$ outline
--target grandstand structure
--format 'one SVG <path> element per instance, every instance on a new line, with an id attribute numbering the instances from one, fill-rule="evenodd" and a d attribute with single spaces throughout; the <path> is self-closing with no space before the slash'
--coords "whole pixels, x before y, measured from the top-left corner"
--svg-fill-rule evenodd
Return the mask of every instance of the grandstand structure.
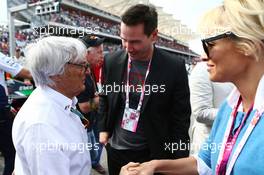
<path id="1" fill-rule="evenodd" d="M 165 34 L 174 38 L 175 38 L 180 41 L 186 42 L 192 39 L 194 39 L 195 35 L 195 33 L 189 28 L 185 25 L 183 23 L 182 25 L 180 20 L 176 20 L 173 16 L 172 14 L 167 14 L 169 13 L 164 12 L 162 7 L 156 6 L 156 7 L 158 14 L 158 28 L 160 32 L 161 33 Z M 151 4 L 150 0 L 113 0 L 109 1 L 105 0 L 79 0 L 79 2 L 85 3 L 91 5 L 89 6 L 97 7 L 109 13 L 119 16 L 130 6 L 140 3 L 147 4 Z"/>
<path id="2" fill-rule="evenodd" d="M 121 40 L 119 36 L 120 30 L 120 14 L 130 6 L 140 2 L 137 0 L 113 0 L 109 1 L 103 0 L 60 0 L 60 12 L 41 16 L 36 16 L 33 8 L 17 13 L 15 17 L 18 19 L 31 23 L 31 27 L 37 28 L 37 34 L 39 35 L 44 33 L 48 33 L 56 35 L 65 35 L 78 36 L 89 33 L 105 37 L 106 39 L 106 47 L 108 53 L 121 47 Z M 194 58 L 199 57 L 199 55 L 190 50 L 188 46 L 180 36 L 177 36 L 171 28 L 176 28 L 180 26 L 188 30 L 186 26 L 182 25 L 179 21 L 172 19 L 172 15 L 167 14 L 163 12 L 161 7 L 157 7 L 159 15 L 159 30 L 160 32 L 156 46 L 173 53 L 185 59 L 188 64 L 190 64 Z M 30 4 L 35 3 L 39 0 L 8 0 L 8 6 L 10 7 L 17 6 L 24 3 L 28 3 Z M 148 0 L 144 0 L 140 3 L 149 3 Z M 29 37 L 33 39 L 37 37 Z"/>

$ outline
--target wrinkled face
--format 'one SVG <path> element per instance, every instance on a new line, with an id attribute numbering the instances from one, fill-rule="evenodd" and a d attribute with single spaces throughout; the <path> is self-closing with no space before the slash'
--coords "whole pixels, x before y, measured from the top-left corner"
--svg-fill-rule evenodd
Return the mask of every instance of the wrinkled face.
<path id="1" fill-rule="evenodd" d="M 85 80 L 85 78 L 86 74 L 85 74 L 87 67 L 87 62 L 83 60 L 82 62 L 76 63 L 72 63 L 70 62 L 65 65 L 64 73 L 60 76 L 60 82 L 63 87 L 63 90 L 66 94 L 66 96 L 70 96 L 72 97 L 78 95 L 83 91 L 85 90 L 85 84 L 84 86 Z"/>
<path id="2" fill-rule="evenodd" d="M 157 30 L 154 30 L 150 36 L 148 36 L 145 34 L 144 33 L 144 26 L 143 24 L 139 24 L 134 26 L 127 26 L 126 24 L 122 23 L 121 24 L 121 32 L 120 36 L 122 40 L 122 44 L 124 49 L 127 51 L 129 56 L 135 59 L 145 59 L 149 56 L 151 51 L 152 51 L 153 43 L 156 41 L 157 37 Z"/>
<path id="3" fill-rule="evenodd" d="M 94 67 L 94 66 L 98 66 L 101 67 L 103 63 L 103 45 L 100 45 L 96 47 L 90 47 L 88 51 L 87 52 L 86 58 L 90 65 Z"/>
<path id="4" fill-rule="evenodd" d="M 247 71 L 249 65 L 252 60 L 252 58 L 245 56 L 236 46 L 234 40 L 228 37 L 224 38 L 221 38 L 207 43 L 208 45 L 208 57 L 204 59 L 207 61 L 208 71 L 210 75 L 210 79 L 213 81 L 220 82 L 233 82 L 241 78 Z"/>

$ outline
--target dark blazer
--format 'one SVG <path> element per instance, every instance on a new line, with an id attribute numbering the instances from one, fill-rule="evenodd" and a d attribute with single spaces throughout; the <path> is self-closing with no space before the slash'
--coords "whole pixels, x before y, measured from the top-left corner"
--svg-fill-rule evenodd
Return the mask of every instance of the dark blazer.
<path id="1" fill-rule="evenodd" d="M 190 123 L 190 116 L 191 112 L 190 103 L 190 97 L 187 74 L 184 60 L 176 57 L 176 56 L 155 47 L 154 51 L 150 71 L 145 84 L 150 85 L 156 85 L 158 86 L 165 85 L 165 93 L 159 93 L 151 92 L 150 95 L 145 95 L 144 98 L 140 118 L 144 126 L 144 130 L 151 154 L 152 159 L 170 159 L 174 158 L 187 157 L 189 154 L 188 145 L 189 147 L 189 138 L 188 131 Z M 111 135 L 115 126 L 120 106 L 118 103 L 121 93 L 109 92 L 100 98 L 99 113 L 101 116 L 101 120 L 99 123 L 99 130 L 107 132 Z M 104 70 L 103 68 L 104 80 L 104 88 L 108 85 L 113 85 L 114 83 L 120 85 L 123 79 L 124 71 L 126 71 L 128 56 L 123 49 L 105 57 Z"/>

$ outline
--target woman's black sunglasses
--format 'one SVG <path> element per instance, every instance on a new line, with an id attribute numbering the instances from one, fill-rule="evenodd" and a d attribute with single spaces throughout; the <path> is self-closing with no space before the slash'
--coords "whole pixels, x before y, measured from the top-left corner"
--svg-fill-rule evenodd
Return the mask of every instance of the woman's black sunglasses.
<path id="1" fill-rule="evenodd" d="M 237 37 L 235 34 L 229 31 L 227 32 L 226 32 L 222 34 L 221 34 L 211 37 L 204 39 L 200 40 L 202 41 L 203 48 L 207 56 L 208 58 L 209 56 L 209 43 L 213 41 L 228 37 L 233 37 L 231 38 L 236 37 Z"/>

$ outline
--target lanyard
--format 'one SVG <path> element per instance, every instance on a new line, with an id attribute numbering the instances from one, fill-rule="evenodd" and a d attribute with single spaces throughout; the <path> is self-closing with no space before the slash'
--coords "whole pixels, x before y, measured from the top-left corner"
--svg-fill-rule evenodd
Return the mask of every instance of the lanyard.
<path id="1" fill-rule="evenodd" d="M 99 78 L 98 82 L 101 86 L 102 82 L 102 66 L 99 71 Z"/>
<path id="2" fill-rule="evenodd" d="M 85 129 L 88 128 L 89 124 L 89 120 L 88 120 L 83 116 L 81 112 L 76 109 L 72 107 L 71 106 L 70 111 L 79 117 L 81 121 L 85 128 Z"/>
<path id="3" fill-rule="evenodd" d="M 136 112 L 140 112 L 140 108 L 141 109 L 144 97 L 145 87 L 145 83 L 147 78 L 149 74 L 151 63 L 152 59 L 150 59 L 147 70 L 146 72 L 144 81 L 142 87 L 142 91 L 140 97 L 138 106 L 136 110 L 138 111 Z M 127 69 L 127 76 L 126 89 L 125 87 L 126 93 L 126 106 L 124 107 L 129 108 L 129 90 L 130 92 L 129 83 L 129 76 L 131 68 L 131 60 L 129 56 L 128 60 Z"/>
<path id="4" fill-rule="evenodd" d="M 240 96 L 236 106 L 232 112 L 228 122 L 227 128 L 225 132 L 223 143 L 224 143 L 222 147 L 221 148 L 218 158 L 216 170 L 216 174 L 219 175 L 224 175 L 224 174 L 228 175 L 230 174 L 235 163 L 239 155 L 249 136 L 255 127 L 259 120 L 263 111 L 260 114 L 257 109 L 246 131 L 238 145 L 232 156 L 231 157 L 231 153 L 233 149 L 239 134 L 246 121 L 250 114 L 253 109 L 253 104 L 251 107 L 246 114 L 246 115 L 243 119 L 239 127 L 235 133 L 232 137 L 232 132 L 237 114 L 238 108 L 241 104 L 242 100 L 241 96 Z M 230 158 L 230 162 L 228 168 L 227 165 L 228 161 Z"/>

